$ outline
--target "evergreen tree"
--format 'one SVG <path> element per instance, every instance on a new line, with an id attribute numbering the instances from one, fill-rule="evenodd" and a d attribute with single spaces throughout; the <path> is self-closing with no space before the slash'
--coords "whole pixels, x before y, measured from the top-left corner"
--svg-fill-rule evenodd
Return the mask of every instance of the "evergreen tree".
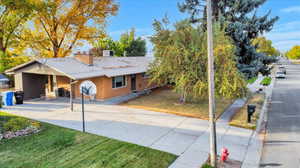
<path id="1" fill-rule="evenodd" d="M 271 31 L 274 24 L 279 18 L 278 17 L 270 18 L 270 12 L 269 12 L 263 16 L 258 16 L 255 11 L 262 5 L 267 1 L 265 0 L 213 0 L 213 13 L 215 21 L 220 21 L 225 28 L 226 34 L 231 37 L 237 50 L 236 51 L 237 58 L 236 60 L 238 69 L 248 78 L 255 76 L 260 72 L 266 75 L 269 73 L 268 64 L 274 61 L 272 58 L 268 57 L 263 53 L 256 52 L 256 47 L 252 44 L 252 40 L 263 34 L 263 33 Z M 182 12 L 188 12 L 191 16 L 191 20 L 194 22 L 200 22 L 205 25 L 205 4 L 203 0 L 185 0 L 184 4 L 179 4 L 179 7 Z"/>

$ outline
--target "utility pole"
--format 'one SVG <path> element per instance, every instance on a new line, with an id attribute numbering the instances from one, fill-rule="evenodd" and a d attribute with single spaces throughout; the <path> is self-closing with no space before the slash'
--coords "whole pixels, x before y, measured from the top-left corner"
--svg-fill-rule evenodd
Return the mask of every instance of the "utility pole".
<path id="1" fill-rule="evenodd" d="M 212 19 L 212 2 L 211 0 L 207 0 L 207 41 L 208 49 L 207 47 L 208 55 L 208 72 L 209 102 L 209 115 L 210 135 L 210 165 L 216 168 L 217 166 L 217 152 L 216 135 L 215 114 L 215 103 L 214 82 L 214 65 L 213 44 L 213 40 Z"/>
<path id="2" fill-rule="evenodd" d="M 83 90 L 81 94 L 82 108 L 82 131 L 85 132 L 85 118 L 84 103 L 84 94 Z"/>

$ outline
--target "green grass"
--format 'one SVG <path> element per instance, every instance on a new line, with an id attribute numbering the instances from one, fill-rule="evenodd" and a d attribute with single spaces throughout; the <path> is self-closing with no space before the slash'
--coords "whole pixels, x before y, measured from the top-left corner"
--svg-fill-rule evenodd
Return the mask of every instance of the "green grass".
<path id="1" fill-rule="evenodd" d="M 247 80 L 248 85 L 249 84 L 252 84 L 256 81 L 258 77 L 254 77 L 252 78 Z"/>
<path id="2" fill-rule="evenodd" d="M 264 98 L 265 98 L 264 94 L 254 94 L 248 99 L 246 104 L 240 109 L 234 115 L 229 123 L 229 125 L 253 130 L 256 129 L 256 123 L 259 118 L 260 112 L 262 108 L 264 102 Z M 247 106 L 248 104 L 252 104 L 256 105 L 256 110 L 252 117 L 251 123 L 248 123 L 247 120 Z"/>
<path id="3" fill-rule="evenodd" d="M 200 168 L 213 168 L 215 167 L 208 165 L 210 164 L 205 164 Z"/>
<path id="4" fill-rule="evenodd" d="M 111 139 L 64 128 L 59 127 L 44 123 L 42 123 L 42 131 L 37 134 L 24 137 L 20 137 L 9 140 L 4 140 L 0 141 L 0 167 L 3 168 L 81 168 L 158 168 L 166 168 L 177 158 L 174 155 L 155 150 L 148 148 Z M 3 122 L 15 117 L 6 113 L 0 112 L 0 120 Z"/>
<path id="5" fill-rule="evenodd" d="M 203 119 L 207 120 L 209 119 L 208 106 L 208 100 L 204 100 L 197 102 L 188 102 L 184 104 L 180 104 L 179 101 L 180 96 L 179 94 L 174 92 L 169 88 L 161 88 L 154 90 L 151 94 L 136 98 L 136 99 L 131 100 L 121 105 L 134 108 L 137 108 L 154 111 L 174 114 L 178 115 L 191 117 Z M 224 99 L 217 99 L 216 102 L 216 117 L 218 118 L 225 110 L 227 108 L 232 104 L 232 100 Z"/>
<path id="6" fill-rule="evenodd" d="M 270 77 L 265 77 L 261 82 L 260 84 L 266 86 L 270 85 L 272 80 L 272 78 Z"/>

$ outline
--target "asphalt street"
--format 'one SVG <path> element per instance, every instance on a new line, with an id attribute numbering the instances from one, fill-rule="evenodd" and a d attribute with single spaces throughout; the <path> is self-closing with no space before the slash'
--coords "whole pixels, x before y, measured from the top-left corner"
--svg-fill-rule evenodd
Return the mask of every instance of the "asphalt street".
<path id="1" fill-rule="evenodd" d="M 261 168 L 268 168 L 270 167 L 275 168 L 300 168 L 300 65 L 285 65 L 287 69 L 287 74 L 286 79 L 277 79 L 273 91 L 272 99 L 268 113 L 267 132 L 264 145 L 263 152 L 261 160 Z"/>

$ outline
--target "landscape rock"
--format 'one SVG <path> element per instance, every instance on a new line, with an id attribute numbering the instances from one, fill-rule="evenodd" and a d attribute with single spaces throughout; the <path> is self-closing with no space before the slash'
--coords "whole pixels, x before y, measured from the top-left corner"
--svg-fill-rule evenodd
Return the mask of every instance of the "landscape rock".
<path id="1" fill-rule="evenodd" d="M 32 134 L 38 133 L 41 130 L 33 126 L 30 126 L 26 128 L 15 132 L 9 131 L 5 132 L 2 134 L 0 134 L 0 142 L 3 139 L 11 139 L 16 137 L 25 136 Z"/>

